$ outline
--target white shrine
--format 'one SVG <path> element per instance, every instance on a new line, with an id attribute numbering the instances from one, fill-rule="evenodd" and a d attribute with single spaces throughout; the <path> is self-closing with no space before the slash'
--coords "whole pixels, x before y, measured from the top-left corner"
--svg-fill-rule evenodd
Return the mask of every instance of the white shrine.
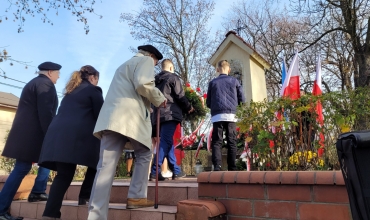
<path id="1" fill-rule="evenodd" d="M 228 60 L 231 65 L 231 72 L 230 74 L 239 79 L 243 87 L 244 94 L 248 103 L 250 100 L 257 101 L 262 101 L 267 97 L 267 93 L 265 75 L 265 70 L 270 68 L 270 64 L 260 55 L 256 52 L 254 48 L 247 43 L 239 36 L 233 31 L 229 31 L 226 35 L 226 37 L 209 60 L 209 63 L 215 67 L 220 60 Z"/>

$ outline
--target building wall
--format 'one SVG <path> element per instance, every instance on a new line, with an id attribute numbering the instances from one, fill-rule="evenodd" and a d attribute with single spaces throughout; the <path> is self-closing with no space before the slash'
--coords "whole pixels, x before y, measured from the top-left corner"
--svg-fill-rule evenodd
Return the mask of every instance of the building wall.
<path id="1" fill-rule="evenodd" d="M 16 110 L 16 109 L 0 106 L 0 151 L 2 151 L 4 147 L 5 143 L 5 138 L 12 125 L 15 116 Z M 5 171 L 0 169 L 0 175 L 1 175 L 5 174 Z"/>
<path id="2" fill-rule="evenodd" d="M 4 147 L 5 143 L 4 142 L 4 138 L 6 137 L 7 133 L 8 129 L 9 131 L 11 127 L 15 116 L 16 110 L 16 109 L 9 108 L 0 106 L 0 151 L 2 151 Z"/>
<path id="3" fill-rule="evenodd" d="M 251 82 L 253 82 L 252 87 L 251 85 L 253 97 L 253 101 L 263 101 L 266 97 L 267 99 L 267 92 L 266 85 L 265 72 L 264 67 L 260 64 L 252 57 L 250 57 L 250 66 Z"/>

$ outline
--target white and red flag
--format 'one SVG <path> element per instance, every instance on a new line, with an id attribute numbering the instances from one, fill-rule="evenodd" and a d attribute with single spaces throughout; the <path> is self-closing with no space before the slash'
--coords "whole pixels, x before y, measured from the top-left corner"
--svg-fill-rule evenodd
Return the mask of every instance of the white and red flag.
<path id="1" fill-rule="evenodd" d="M 293 100 L 300 98 L 300 93 L 299 62 L 298 51 L 297 51 L 292 61 L 288 71 L 289 72 L 285 73 L 286 69 L 285 60 L 283 60 L 282 69 L 282 74 L 283 78 L 282 87 L 280 92 L 280 96 L 283 97 L 288 97 L 292 99 Z M 275 113 L 276 117 L 280 120 L 284 118 L 282 111 L 284 110 L 281 110 Z M 275 127 L 273 127 L 271 132 L 275 133 Z"/>
<path id="2" fill-rule="evenodd" d="M 299 69 L 299 63 L 298 52 L 296 52 L 288 71 L 282 86 L 280 93 L 282 97 L 288 97 L 292 99 L 293 100 L 300 98 L 300 79 L 299 74 L 300 76 Z"/>
<path id="3" fill-rule="evenodd" d="M 313 90 L 312 94 L 315 96 L 323 95 L 322 94 L 322 79 L 321 64 L 321 60 L 320 56 L 319 56 L 316 67 L 316 78 L 314 82 Z M 324 122 L 324 119 L 322 105 L 319 99 L 316 103 L 315 107 L 315 111 L 317 116 L 316 121 L 320 124 L 318 125 L 323 126 Z M 318 151 L 318 156 L 320 156 L 323 154 L 324 150 L 324 140 L 325 140 L 323 132 L 320 132 L 319 137 L 319 143 L 321 147 L 320 148 Z"/>
<path id="4" fill-rule="evenodd" d="M 199 142 L 195 156 L 195 158 L 198 158 L 199 153 L 202 147 L 203 147 L 204 137 L 205 139 L 205 134 L 202 134 Z"/>

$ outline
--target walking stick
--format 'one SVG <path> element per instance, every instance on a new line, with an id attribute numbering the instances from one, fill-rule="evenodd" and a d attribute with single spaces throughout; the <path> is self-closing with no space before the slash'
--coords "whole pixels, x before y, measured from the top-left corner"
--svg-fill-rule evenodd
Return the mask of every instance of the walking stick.
<path id="1" fill-rule="evenodd" d="M 156 174 L 155 191 L 155 201 L 154 208 L 157 209 L 158 209 L 158 167 L 159 149 L 159 141 L 160 123 L 160 107 L 158 107 L 157 110 L 157 116 L 156 133 L 156 167 Z M 163 107 L 166 107 L 166 105 L 165 103 Z"/>

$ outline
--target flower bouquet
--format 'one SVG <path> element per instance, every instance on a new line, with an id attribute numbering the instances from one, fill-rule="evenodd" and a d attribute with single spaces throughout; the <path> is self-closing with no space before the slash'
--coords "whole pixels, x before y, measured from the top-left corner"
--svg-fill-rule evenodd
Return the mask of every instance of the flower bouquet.
<path id="1" fill-rule="evenodd" d="M 187 121 L 195 121 L 200 119 L 204 119 L 205 115 L 206 117 L 207 110 L 205 106 L 205 99 L 207 98 L 207 94 L 200 95 L 201 91 L 200 87 L 195 89 L 197 90 L 193 90 L 190 85 L 190 83 L 186 83 L 186 86 L 184 90 L 185 91 L 185 95 L 195 110 L 190 114 L 186 113 L 184 119 Z"/>

